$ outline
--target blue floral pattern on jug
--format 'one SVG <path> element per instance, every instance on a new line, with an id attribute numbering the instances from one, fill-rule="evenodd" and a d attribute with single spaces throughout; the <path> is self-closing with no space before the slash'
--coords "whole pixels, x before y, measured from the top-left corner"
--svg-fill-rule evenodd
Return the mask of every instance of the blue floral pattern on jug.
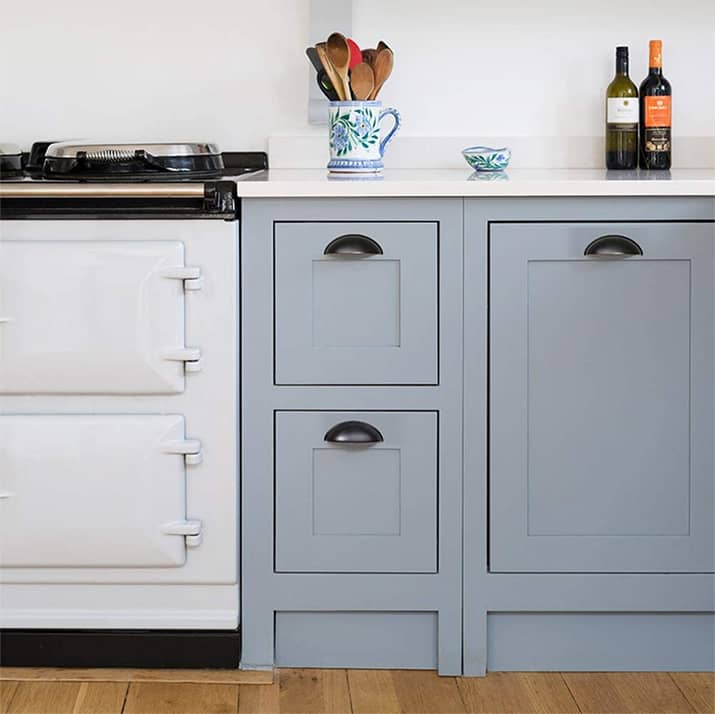
<path id="1" fill-rule="evenodd" d="M 466 148 L 461 152 L 467 162 L 475 171 L 494 172 L 502 171 L 508 167 L 511 157 L 511 152 L 509 148 L 505 147 L 497 149 L 484 146 L 476 146 Z"/>
<path id="2" fill-rule="evenodd" d="M 329 144 L 331 160 L 328 165 L 329 171 L 337 173 L 375 173 L 381 171 L 384 165 L 382 159 L 386 147 L 401 125 L 401 119 L 398 112 L 391 108 L 383 109 L 380 101 L 344 101 L 330 103 L 329 126 Z M 395 125 L 380 142 L 380 122 L 386 115 L 392 115 Z"/>
<path id="3" fill-rule="evenodd" d="M 358 147 L 368 149 L 379 142 L 379 132 L 378 115 L 370 109 L 361 107 L 353 109 L 348 108 L 344 111 L 339 111 L 331 116 L 330 147 L 339 156 L 343 155 Z"/>

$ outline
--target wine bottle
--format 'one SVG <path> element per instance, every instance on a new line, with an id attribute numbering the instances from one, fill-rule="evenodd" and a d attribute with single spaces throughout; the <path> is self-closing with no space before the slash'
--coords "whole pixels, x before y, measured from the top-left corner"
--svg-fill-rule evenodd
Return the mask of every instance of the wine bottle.
<path id="1" fill-rule="evenodd" d="M 608 86 L 606 94 L 606 165 L 608 169 L 623 170 L 636 168 L 638 161 L 638 90 L 629 77 L 629 47 L 616 47 L 616 73 L 614 79 Z"/>
<path id="2" fill-rule="evenodd" d="M 672 87 L 662 74 L 662 40 L 651 40 L 650 45 L 649 74 L 640 85 L 640 114 L 641 132 L 639 146 L 639 163 L 641 169 L 654 169 L 665 170 L 670 169 L 672 160 L 671 153 L 672 147 L 671 128 L 672 106 Z"/>

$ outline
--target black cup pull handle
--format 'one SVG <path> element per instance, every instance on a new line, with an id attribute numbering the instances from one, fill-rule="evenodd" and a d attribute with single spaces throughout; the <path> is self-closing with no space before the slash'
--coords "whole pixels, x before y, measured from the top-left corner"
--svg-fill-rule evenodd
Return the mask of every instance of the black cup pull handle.
<path id="1" fill-rule="evenodd" d="M 619 235 L 605 235 L 597 238 L 590 243 L 586 248 L 584 252 L 585 256 L 618 258 L 632 256 L 643 256 L 643 251 L 639 244 L 633 240 L 625 236 Z"/>
<path id="2" fill-rule="evenodd" d="M 324 255 L 337 255 L 358 256 L 383 255 L 383 248 L 373 239 L 361 234 L 346 234 L 338 237 L 331 241 L 326 247 L 324 251 Z"/>
<path id="3" fill-rule="evenodd" d="M 325 434 L 324 439 L 327 443 L 344 444 L 353 444 L 364 445 L 380 443 L 384 441 L 383 436 L 378 429 L 370 424 L 360 421 L 347 421 L 338 424 L 330 428 Z"/>

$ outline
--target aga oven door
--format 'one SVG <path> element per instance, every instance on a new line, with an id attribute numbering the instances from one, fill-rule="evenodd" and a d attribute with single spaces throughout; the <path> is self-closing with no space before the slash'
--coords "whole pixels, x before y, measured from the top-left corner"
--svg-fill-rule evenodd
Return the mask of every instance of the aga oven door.
<path id="1" fill-rule="evenodd" d="M 180 568 L 186 561 L 186 547 L 200 545 L 202 521 L 188 516 L 186 496 L 187 471 L 201 460 L 201 443 L 185 437 L 184 417 L 177 415 L 6 415 L 0 416 L 0 568 Z"/>
<path id="2" fill-rule="evenodd" d="M 175 394 L 185 391 L 185 371 L 199 370 L 200 350 L 185 346 L 185 291 L 201 288 L 201 270 L 184 264 L 184 244 L 177 240 L 122 240 L 120 231 L 108 240 L 76 240 L 74 234 L 86 236 L 91 222 L 85 222 L 82 231 L 73 229 L 74 222 L 33 222 L 30 238 L 13 239 L 18 223 L 5 223 L 0 244 L 0 394 Z"/>

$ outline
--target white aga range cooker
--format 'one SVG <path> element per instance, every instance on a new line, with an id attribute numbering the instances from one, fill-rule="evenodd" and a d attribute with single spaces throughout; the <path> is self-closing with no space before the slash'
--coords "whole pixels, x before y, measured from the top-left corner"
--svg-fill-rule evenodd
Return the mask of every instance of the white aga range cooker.
<path id="1" fill-rule="evenodd" d="M 96 146 L 67 144 L 37 147 L 23 167 L 5 162 L 0 192 L 0 612 L 2 663 L 77 666 L 237 666 L 239 613 L 237 316 L 239 229 L 235 184 L 226 177 L 265 166 L 265 154 L 221 154 L 208 144 Z"/>

